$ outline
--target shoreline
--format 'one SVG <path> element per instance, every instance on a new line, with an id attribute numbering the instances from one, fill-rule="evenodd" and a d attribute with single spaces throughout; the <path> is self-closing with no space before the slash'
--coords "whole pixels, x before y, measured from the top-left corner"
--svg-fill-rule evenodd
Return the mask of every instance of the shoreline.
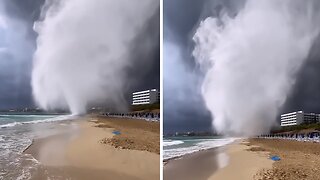
<path id="1" fill-rule="evenodd" d="M 132 128 L 123 123 L 114 128 L 110 122 L 114 121 L 114 118 L 105 118 L 91 117 L 87 117 L 86 120 L 73 120 L 79 128 L 78 130 L 72 130 L 68 132 L 39 139 L 35 139 L 31 145 L 23 152 L 32 155 L 35 159 L 41 163 L 41 170 L 35 173 L 32 179 L 42 179 L 48 176 L 69 178 L 82 179 L 94 178 L 95 179 L 159 179 L 160 175 L 160 159 L 159 154 L 147 151 L 131 149 L 125 149 L 117 148 L 109 144 L 100 143 L 103 138 L 113 139 L 117 136 L 112 133 L 115 128 L 123 127 L 122 137 L 126 135 L 129 137 L 133 137 L 141 132 L 148 131 L 147 126 L 139 127 L 143 130 L 131 130 Z M 140 146 L 137 136 L 133 144 Z M 91 120 L 98 120 L 100 123 L 91 122 Z M 130 122 L 134 124 L 137 122 Z M 128 132 L 132 134 L 125 134 Z"/>
<path id="2" fill-rule="evenodd" d="M 164 179 L 168 180 L 175 179 L 207 179 L 212 180 L 237 179 L 242 180 L 259 179 L 290 179 L 294 180 L 307 179 L 320 179 L 320 174 L 318 173 L 320 169 L 320 143 L 295 141 L 290 140 L 250 138 L 248 139 L 240 140 L 222 147 L 213 148 L 208 150 L 199 151 L 166 161 L 164 161 Z M 223 158 L 228 161 L 221 167 L 219 165 L 218 154 L 222 152 L 228 156 Z M 279 161 L 274 161 L 269 158 L 273 156 L 281 157 Z"/>
<path id="3" fill-rule="evenodd" d="M 212 150 L 218 148 L 222 148 L 230 144 L 232 144 L 236 142 L 240 138 L 234 138 L 222 137 L 222 139 L 232 139 L 232 140 L 228 142 L 223 144 L 219 144 L 215 146 L 203 147 L 196 150 L 191 150 L 193 151 L 189 152 L 165 159 L 163 159 L 163 163 L 166 164 L 173 160 L 180 159 L 190 155 L 204 151 Z M 208 140 L 212 140 L 217 139 L 219 140 L 221 138 L 211 138 L 214 136 L 201 136 L 202 139 L 204 139 L 208 138 Z M 177 144 L 172 144 L 174 145 L 168 145 L 168 147 L 174 146 Z M 164 149 L 164 151 L 168 150 L 172 150 L 169 148 L 168 149 Z M 195 140 L 201 140 L 196 138 L 195 138 Z M 165 145 L 164 148 L 166 147 Z M 197 137 L 196 135 L 195 137 Z"/>
<path id="4" fill-rule="evenodd" d="M 207 179 L 211 174 L 219 169 L 219 154 L 223 153 L 223 151 L 224 147 L 215 147 L 217 148 L 213 148 L 196 152 L 190 154 L 184 155 L 179 158 L 176 158 L 167 163 L 166 164 L 163 168 L 163 176 L 165 180 L 183 179 L 187 180 L 196 179 L 202 180 L 200 179 Z"/>
<path id="5" fill-rule="evenodd" d="M 244 139 L 239 141 L 232 144 L 226 146 L 226 152 L 229 158 L 228 164 L 224 167 L 215 172 L 210 176 L 209 180 L 214 180 L 233 179 L 246 180 L 255 179 L 256 174 L 262 170 L 272 168 L 273 162 L 269 157 L 269 151 L 255 151 L 251 148 L 259 148 L 259 146 L 253 145 L 247 146 L 250 144 L 248 139 Z"/>
<path id="6" fill-rule="evenodd" d="M 221 146 L 217 147 L 213 147 L 208 149 L 202 149 L 198 151 L 193 152 L 178 156 L 163 160 L 164 165 L 168 164 L 169 162 L 181 159 L 189 156 L 193 156 L 195 154 L 200 152 L 207 151 L 215 150 L 219 148 L 224 148 L 224 146 L 221 147 Z"/>
<path id="7" fill-rule="evenodd" d="M 168 180 L 173 179 L 214 179 L 212 180 L 221 179 L 252 179 L 254 175 L 262 169 L 267 168 L 271 168 L 273 163 L 268 157 L 268 152 L 258 152 L 248 151 L 251 147 L 247 146 L 244 142 L 246 140 L 237 140 L 232 143 L 221 147 L 216 147 L 208 149 L 195 152 L 181 156 L 173 158 L 163 162 L 165 163 L 163 171 L 164 173 L 164 179 Z"/>

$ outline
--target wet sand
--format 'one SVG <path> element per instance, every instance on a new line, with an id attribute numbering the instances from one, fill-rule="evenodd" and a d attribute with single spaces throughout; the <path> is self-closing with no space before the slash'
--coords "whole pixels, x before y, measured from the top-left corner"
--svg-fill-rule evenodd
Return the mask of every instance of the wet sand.
<path id="1" fill-rule="evenodd" d="M 123 127 L 121 132 L 126 136 L 128 131 L 132 133 L 135 132 L 139 134 L 142 130 L 137 129 L 144 129 L 138 121 L 139 128 L 132 128 L 132 125 L 126 126 L 126 124 L 122 124 L 117 127 L 109 123 L 105 126 L 101 125 L 105 123 L 100 120 L 98 125 L 97 122 L 98 118 L 90 118 L 90 120 L 94 120 L 96 122 L 90 122 L 86 120 L 76 121 L 80 129 L 42 139 L 35 140 L 34 143 L 24 152 L 32 154 L 43 166 L 33 174 L 33 179 L 42 179 L 46 177 L 53 177 L 56 179 L 64 179 L 68 178 L 75 179 L 159 179 L 160 175 L 160 158 L 157 153 L 148 151 L 148 149 L 144 150 L 125 149 L 102 143 L 101 140 L 106 139 L 112 139 L 117 136 L 112 133 L 116 128 Z M 106 122 L 111 121 L 115 121 L 115 119 L 102 119 Z M 140 142 L 140 140 L 136 138 L 134 142 Z M 134 131 L 126 130 L 123 129 L 134 129 Z M 152 138 L 156 138 L 154 133 Z M 159 132 L 157 136 L 159 140 Z"/>
<path id="2" fill-rule="evenodd" d="M 271 168 L 273 163 L 268 157 L 268 152 L 263 151 L 259 152 L 251 151 L 247 150 L 254 146 L 249 147 L 246 142 L 237 141 L 232 144 L 226 146 L 198 152 L 188 155 L 186 155 L 178 159 L 170 160 L 164 167 L 164 180 L 179 179 L 185 179 L 189 180 L 193 179 L 206 180 L 218 180 L 235 179 L 244 180 L 253 179 L 254 175 L 262 169 L 267 168 Z"/>
<path id="3" fill-rule="evenodd" d="M 228 154 L 230 157 L 229 165 L 224 168 L 220 169 L 214 173 L 209 179 L 215 180 L 224 179 L 243 179 L 266 180 L 270 179 L 289 180 L 316 180 L 320 179 L 319 169 L 320 171 L 320 144 L 311 142 L 301 142 L 289 140 L 280 140 L 258 139 L 249 139 L 247 142 L 239 144 L 233 144 L 228 146 Z M 279 161 L 274 161 L 270 160 L 270 156 L 278 155 L 282 159 Z"/>
<path id="4" fill-rule="evenodd" d="M 208 179 L 212 174 L 214 172 L 218 169 L 221 163 L 221 161 L 219 164 L 219 158 L 221 158 L 221 153 L 223 153 L 224 149 L 225 148 L 213 148 L 215 149 L 206 150 L 195 153 L 189 154 L 176 159 L 169 160 L 164 167 L 163 176 L 165 180 L 174 180 L 178 179 L 191 180 L 198 179 L 196 180 L 201 180 Z"/>
<path id="5" fill-rule="evenodd" d="M 258 148 L 258 146 L 248 146 L 247 140 L 241 140 L 241 142 L 234 143 L 227 146 L 227 152 L 229 159 L 228 165 L 222 168 L 215 172 L 210 176 L 209 180 L 224 180 L 228 179 L 247 180 L 254 179 L 256 173 L 263 169 L 268 169 L 272 167 L 273 161 L 269 159 L 269 153 L 265 151 L 253 151 L 249 149 L 254 148 Z"/>

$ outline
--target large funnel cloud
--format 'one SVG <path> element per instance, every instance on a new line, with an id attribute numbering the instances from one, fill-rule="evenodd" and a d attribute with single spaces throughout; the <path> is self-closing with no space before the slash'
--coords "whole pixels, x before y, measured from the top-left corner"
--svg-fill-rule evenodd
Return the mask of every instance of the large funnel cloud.
<path id="1" fill-rule="evenodd" d="M 125 106 L 124 94 L 126 85 L 128 81 L 126 72 L 129 67 L 138 62 L 134 62 L 131 57 L 131 50 L 134 46 L 134 41 L 147 21 L 156 11 L 159 5 L 156 1 L 148 0 L 141 0 L 137 1 L 127 0 L 116 0 L 112 1 L 98 0 L 72 0 L 64 1 L 47 1 L 42 10 L 42 16 L 41 20 L 35 23 L 34 29 L 38 34 L 36 51 L 34 55 L 34 65 L 32 75 L 32 85 L 34 98 L 38 105 L 47 110 L 54 109 L 68 109 L 75 114 L 80 114 L 85 113 L 87 106 L 91 104 L 104 101 L 119 107 Z"/>
<path id="2" fill-rule="evenodd" d="M 230 16 L 221 13 L 219 17 L 209 17 L 202 21 L 193 37 L 195 44 L 195 48 L 193 54 L 205 74 L 205 78 L 202 87 L 202 94 L 207 107 L 210 111 L 214 119 L 213 124 L 215 128 L 218 132 L 226 134 L 247 135 L 253 135 L 267 132 L 276 121 L 278 112 L 283 105 L 296 79 L 296 75 L 304 64 L 314 40 L 317 36 L 319 32 L 319 14 L 313 9 L 316 1 L 296 1 L 288 0 L 278 1 L 274 0 L 262 1 L 248 0 L 243 9 L 235 15 Z"/>

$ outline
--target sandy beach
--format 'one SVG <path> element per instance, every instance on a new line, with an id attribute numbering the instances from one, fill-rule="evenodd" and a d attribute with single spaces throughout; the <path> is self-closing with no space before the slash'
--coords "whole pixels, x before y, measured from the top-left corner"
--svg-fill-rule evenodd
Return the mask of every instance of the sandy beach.
<path id="1" fill-rule="evenodd" d="M 169 160 L 164 167 L 163 175 L 165 180 L 169 180 L 182 179 L 186 180 L 199 179 L 199 180 L 204 179 L 208 179 L 209 176 L 219 168 L 219 155 L 222 151 L 222 149 L 220 148 L 215 148 L 213 149 L 212 149 L 186 155 L 180 158 Z"/>
<path id="2" fill-rule="evenodd" d="M 320 179 L 319 171 L 320 169 L 320 143 L 305 142 L 301 142 L 289 140 L 279 140 L 257 139 L 251 139 L 247 142 L 243 142 L 238 144 L 230 144 L 227 151 L 230 158 L 229 164 L 224 168 L 220 169 L 214 173 L 209 179 L 246 179 L 265 180 L 272 179 L 295 180 L 299 180 L 303 179 L 308 180 L 313 180 Z M 270 157 L 275 155 L 281 157 L 281 161 L 271 161 Z"/>
<path id="3" fill-rule="evenodd" d="M 181 157 L 177 159 L 171 160 L 164 166 L 164 179 L 168 180 L 173 179 L 200 179 L 219 180 L 232 179 L 247 180 L 251 179 L 258 180 L 279 179 L 286 180 L 313 180 L 320 179 L 319 171 L 320 169 L 320 143 L 302 142 L 286 140 L 249 139 L 238 141 L 221 148 L 216 148 L 209 150 L 202 151 Z M 275 155 L 279 156 L 281 160 L 279 161 L 273 161 L 269 158 Z M 220 157 L 222 153 L 226 153 L 227 157 Z"/>
<path id="4" fill-rule="evenodd" d="M 251 179 L 260 169 L 272 167 L 272 161 L 268 159 L 268 154 L 265 152 L 258 152 L 248 151 L 249 147 L 246 145 L 249 143 L 245 142 L 238 141 L 229 145 L 222 147 L 215 148 L 207 150 L 201 151 L 184 156 L 180 158 L 171 160 L 165 165 L 164 170 L 164 179 L 168 180 L 173 179 L 195 179 L 208 180 L 206 179 L 214 180 L 219 179 L 223 180 L 228 179 Z"/>
<path id="5" fill-rule="evenodd" d="M 320 179 L 320 173 L 319 175 L 320 165 L 320 143 L 305 142 L 301 142 L 289 140 L 279 140 L 257 139 L 251 139 L 250 142 L 251 145 L 257 145 L 261 147 L 259 150 L 266 151 L 270 152 L 270 155 L 275 155 L 279 156 L 282 160 L 274 162 L 271 169 L 264 169 L 257 173 L 254 179 L 264 179 L 262 180 L 271 179 L 299 180 L 303 179 L 306 180 L 316 180 Z"/>
<path id="6" fill-rule="evenodd" d="M 267 169 L 272 168 L 272 162 L 269 158 L 268 152 L 264 151 L 252 151 L 251 148 L 255 149 L 259 146 L 247 146 L 250 144 L 246 140 L 242 140 L 242 141 L 231 144 L 226 147 L 228 156 L 229 156 L 228 165 L 220 169 L 216 172 L 211 175 L 208 179 L 213 180 L 236 179 L 242 180 L 246 180 L 253 179 L 256 173 L 263 169 Z"/>
<path id="7" fill-rule="evenodd" d="M 33 155 L 43 166 L 41 169 L 34 173 L 33 179 L 42 179 L 45 177 L 53 177 L 57 179 L 64 179 L 68 178 L 75 179 L 159 179 L 160 175 L 160 164 L 159 149 L 160 145 L 159 130 L 159 122 L 149 122 L 141 120 L 125 119 L 105 118 L 89 117 L 84 120 L 75 120 L 79 128 L 78 129 L 41 139 L 36 139 L 33 143 L 25 152 Z M 120 132 L 119 136 L 113 133 L 115 130 Z"/>

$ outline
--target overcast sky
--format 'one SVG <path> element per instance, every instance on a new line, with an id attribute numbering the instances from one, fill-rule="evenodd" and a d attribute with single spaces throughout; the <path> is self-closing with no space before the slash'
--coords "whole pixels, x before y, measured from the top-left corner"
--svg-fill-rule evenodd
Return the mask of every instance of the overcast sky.
<path id="1" fill-rule="evenodd" d="M 217 16 L 222 10 L 227 12 L 231 16 L 236 14 L 243 6 L 245 1 L 231 0 L 164 0 L 164 80 L 164 129 L 165 133 L 178 131 L 203 130 L 211 130 L 211 119 L 210 115 L 206 109 L 200 95 L 199 83 L 201 85 L 202 78 L 191 54 L 193 49 L 192 36 L 200 21 L 209 16 Z M 315 112 L 320 113 L 320 64 L 319 57 L 320 39 L 319 37 L 311 51 L 308 59 L 299 74 L 295 85 L 280 113 L 302 110 L 309 112 Z"/>
<path id="2" fill-rule="evenodd" d="M 36 34 L 33 30 L 34 21 L 38 20 L 41 7 L 45 0 L 11 0 L 9 1 L 0 1 L 0 85 L 0 109 L 14 108 L 19 107 L 27 107 L 34 106 L 31 90 L 30 81 L 32 66 L 32 58 L 36 45 Z M 135 45 L 131 50 L 136 53 L 131 56 L 131 58 L 143 58 L 150 59 L 150 64 L 151 68 L 148 68 L 144 71 L 135 71 L 142 66 L 142 64 L 136 64 L 134 68 L 128 70 L 128 75 L 134 77 L 135 81 L 128 84 L 127 98 L 129 103 L 131 91 L 135 91 L 152 88 L 160 88 L 160 52 L 159 37 L 160 39 L 159 10 L 149 21 L 149 23 L 144 27 L 145 31 L 140 33 L 140 34 L 136 39 Z M 140 49 L 142 48 L 144 42 L 152 42 L 150 52 L 146 52 Z"/>
<path id="3" fill-rule="evenodd" d="M 211 130 L 210 112 L 206 111 L 200 94 L 199 84 L 202 79 L 199 78 L 200 74 L 195 67 L 194 61 L 191 55 L 192 47 L 191 40 L 194 28 L 195 28 L 202 16 L 204 1 L 180 0 L 164 0 L 164 7 L 164 71 L 164 132 L 201 130 Z"/>
<path id="4" fill-rule="evenodd" d="M 193 47 L 191 40 L 193 33 L 199 22 L 208 16 L 214 16 L 218 14 L 221 9 L 227 8 L 230 13 L 236 13 L 243 6 L 243 1 L 221 0 L 164 0 L 164 103 L 164 128 L 166 132 L 190 130 L 211 130 L 211 118 L 203 103 L 198 86 L 202 80 L 201 75 L 191 55 Z M 0 12 L 0 109 L 19 107 L 32 106 L 33 104 L 31 93 L 30 76 L 32 65 L 32 56 L 35 49 L 35 44 L 36 34 L 32 31 L 33 22 L 38 19 L 43 0 L 9 0 L 11 1 L 0 1 L 1 14 Z M 320 113 L 320 74 L 319 47 L 320 39 L 318 39 L 312 50 L 306 63 L 300 72 L 296 83 L 281 112 L 287 112 L 301 110 Z M 155 14 L 150 20 L 145 32 L 141 33 L 134 48 L 139 49 L 140 42 L 146 39 L 151 39 L 154 44 L 153 52 L 145 52 L 141 51 L 131 58 L 149 58 L 153 61 L 151 69 L 145 72 L 130 70 L 129 74 L 136 76 L 138 80 L 130 84 L 130 91 L 140 90 L 150 88 L 159 88 L 160 71 L 159 66 L 159 27 L 159 14 Z M 143 64 L 137 64 L 136 67 L 141 67 Z M 130 97 L 129 91 L 127 96 Z"/>

